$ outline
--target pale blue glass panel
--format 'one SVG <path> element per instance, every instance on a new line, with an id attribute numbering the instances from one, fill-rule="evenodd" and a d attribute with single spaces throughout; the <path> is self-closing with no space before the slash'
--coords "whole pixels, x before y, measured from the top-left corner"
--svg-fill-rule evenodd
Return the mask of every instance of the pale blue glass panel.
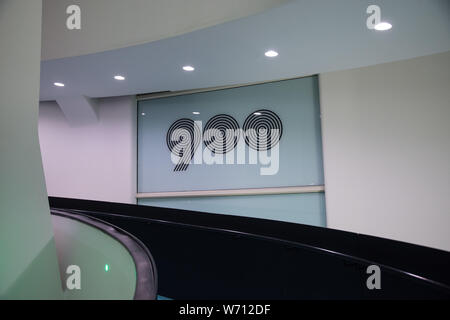
<path id="1" fill-rule="evenodd" d="M 326 221 L 324 193 L 311 193 L 309 194 L 300 194 L 241 196 L 219 197 L 174 198 L 158 199 L 143 199 L 139 200 L 139 204 L 153 206 L 215 213 L 236 215 L 297 223 L 326 227 Z"/>
<path id="2" fill-rule="evenodd" d="M 311 185 L 323 185 L 322 150 L 318 88 L 317 77 L 303 78 L 223 90 L 149 100 L 139 102 L 138 125 L 138 192 L 180 191 L 271 187 Z M 279 144 L 280 156 L 279 170 L 277 174 L 268 176 L 260 175 L 261 165 L 192 165 L 184 172 L 173 172 L 174 166 L 170 159 L 170 152 L 166 144 L 166 133 L 173 122 L 181 118 L 187 118 L 203 121 L 203 127 L 211 117 L 223 113 L 233 116 L 242 127 L 247 116 L 259 109 L 268 109 L 278 114 L 283 123 L 283 135 Z M 201 114 L 194 115 L 194 111 Z"/>
<path id="3" fill-rule="evenodd" d="M 138 119 L 138 192 L 187 191 L 200 190 L 255 188 L 312 185 L 324 185 L 323 173 L 319 99 L 317 77 L 304 78 L 229 89 L 143 101 L 139 102 Z M 260 109 L 268 109 L 278 114 L 283 123 L 283 134 L 280 144 L 280 166 L 277 175 L 266 176 L 260 175 L 261 165 L 190 165 L 186 172 L 173 172 L 174 166 L 170 159 L 170 152 L 166 144 L 166 133 L 172 123 L 178 119 L 185 118 L 202 121 L 204 126 L 209 119 L 218 114 L 227 114 L 233 116 L 242 127 L 247 116 Z M 153 199 L 140 199 L 138 204 L 183 209 L 213 213 L 229 214 L 322 226 L 326 225 L 324 193 L 303 194 L 243 196 Z M 199 116 L 192 113 L 199 112 Z"/>

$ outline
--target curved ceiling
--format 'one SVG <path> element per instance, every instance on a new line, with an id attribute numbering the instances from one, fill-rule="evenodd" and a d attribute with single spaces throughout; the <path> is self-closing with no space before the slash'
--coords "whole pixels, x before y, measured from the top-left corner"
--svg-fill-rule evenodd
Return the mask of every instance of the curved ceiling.
<path id="1" fill-rule="evenodd" d="M 60 97 L 76 96 L 103 97 L 166 91 L 174 91 L 273 80 L 347 69 L 422 56 L 450 50 L 450 3 L 446 0 L 379 0 L 375 2 L 381 7 L 382 19 L 392 23 L 394 28 L 385 32 L 370 30 L 366 27 L 366 7 L 374 2 L 367 0 L 344 0 L 340 1 L 318 0 L 295 0 L 251 16 L 166 39 L 105 52 L 42 62 L 41 73 L 41 100 L 54 100 Z M 267 49 L 276 49 L 280 54 L 271 60 L 263 55 Z M 181 67 L 188 64 L 195 66 L 195 72 L 184 72 Z M 125 75 L 126 81 L 117 81 L 112 78 L 117 74 Z M 54 87 L 53 82 L 64 82 L 66 87 Z"/>
<path id="2" fill-rule="evenodd" d="M 47 60 L 100 52 L 154 41 L 178 35 L 257 13 L 292 0 L 148 0 L 43 0 L 42 52 L 42 60 Z M 81 30 L 67 30 L 66 25 L 66 19 L 70 16 L 66 12 L 66 7 L 75 4 L 79 5 L 81 12 Z"/>

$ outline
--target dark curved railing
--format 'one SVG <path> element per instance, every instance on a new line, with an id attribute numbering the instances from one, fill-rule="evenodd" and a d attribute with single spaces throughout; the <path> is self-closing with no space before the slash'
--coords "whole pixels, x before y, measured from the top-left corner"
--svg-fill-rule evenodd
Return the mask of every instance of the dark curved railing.
<path id="1" fill-rule="evenodd" d="M 49 198 L 52 208 L 64 208 L 72 213 L 96 217 L 125 229 L 141 240 L 152 251 L 159 271 L 159 294 L 176 299 L 446 299 L 450 298 L 450 253 L 443 251 L 391 240 L 317 227 L 261 219 L 194 212 L 172 209 L 60 198 Z M 365 271 L 369 265 L 378 265 L 381 270 L 381 290 L 369 290 L 365 284 L 369 275 Z"/>
<path id="2" fill-rule="evenodd" d="M 84 214 L 80 212 L 70 212 L 70 210 L 59 209 L 61 210 L 52 209 L 51 214 L 78 221 L 95 228 L 105 233 L 122 244 L 129 252 L 134 262 L 136 269 L 136 284 L 134 296 L 134 300 L 155 300 L 157 296 L 157 274 L 156 265 L 151 254 L 145 245 L 136 237 L 112 224 L 97 218 L 88 214 Z"/>

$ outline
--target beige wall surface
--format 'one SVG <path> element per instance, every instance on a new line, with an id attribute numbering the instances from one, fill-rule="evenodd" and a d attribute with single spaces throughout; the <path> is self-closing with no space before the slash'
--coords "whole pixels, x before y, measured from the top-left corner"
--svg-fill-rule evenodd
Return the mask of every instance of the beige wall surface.
<path id="1" fill-rule="evenodd" d="M 328 227 L 405 241 L 450 251 L 450 52 L 352 70 L 321 74 L 320 81 L 327 217 Z"/>

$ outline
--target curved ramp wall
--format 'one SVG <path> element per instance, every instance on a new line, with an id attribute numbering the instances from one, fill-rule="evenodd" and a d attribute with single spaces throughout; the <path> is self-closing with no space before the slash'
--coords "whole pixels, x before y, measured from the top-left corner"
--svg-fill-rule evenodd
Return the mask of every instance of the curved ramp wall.
<path id="1" fill-rule="evenodd" d="M 58 212 L 53 212 L 52 220 L 54 227 L 56 247 L 57 248 L 61 280 L 65 300 L 85 300 L 96 299 L 119 300 L 142 299 L 156 299 L 156 274 L 152 258 L 145 247 L 130 235 L 115 227 L 98 220 L 74 214 L 66 214 Z"/>

